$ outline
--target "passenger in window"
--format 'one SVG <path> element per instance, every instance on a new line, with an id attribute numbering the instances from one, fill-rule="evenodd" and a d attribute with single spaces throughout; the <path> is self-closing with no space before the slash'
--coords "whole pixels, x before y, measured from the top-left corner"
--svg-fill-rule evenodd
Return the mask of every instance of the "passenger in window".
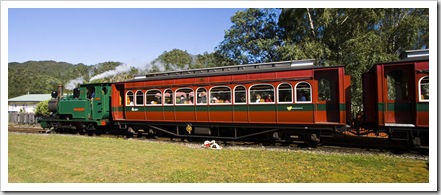
<path id="1" fill-rule="evenodd" d="M 265 100 L 265 102 L 273 102 L 272 96 L 270 93 Z"/>
<path id="2" fill-rule="evenodd" d="M 256 94 L 256 103 L 260 103 L 261 101 L 261 95 L 260 94 Z M 262 100 L 263 100 L 263 99 L 262 98 Z"/>
<path id="3" fill-rule="evenodd" d="M 219 103 L 219 99 L 215 96 L 214 95 L 211 101 L 211 103 Z"/>
<path id="4" fill-rule="evenodd" d="M 179 98 L 179 104 L 184 104 L 185 103 L 185 99 L 184 95 L 180 95 L 182 96 Z"/>
<path id="5" fill-rule="evenodd" d="M 304 91 L 300 91 L 299 94 L 298 101 L 307 101 L 305 94 L 305 92 Z"/>
<path id="6" fill-rule="evenodd" d="M 198 94 L 199 103 L 206 103 L 206 91 L 203 91 Z"/>
<path id="7" fill-rule="evenodd" d="M 166 97 L 165 100 L 165 104 L 172 104 L 171 99 L 172 98 Z"/>
<path id="8" fill-rule="evenodd" d="M 154 100 L 153 100 L 149 103 L 154 104 L 161 104 L 162 99 L 160 94 L 158 94 L 160 93 L 156 94 Z"/>
<path id="9" fill-rule="evenodd" d="M 230 95 L 226 95 L 226 99 L 225 99 L 224 103 L 231 103 L 230 99 L 231 101 Z"/>

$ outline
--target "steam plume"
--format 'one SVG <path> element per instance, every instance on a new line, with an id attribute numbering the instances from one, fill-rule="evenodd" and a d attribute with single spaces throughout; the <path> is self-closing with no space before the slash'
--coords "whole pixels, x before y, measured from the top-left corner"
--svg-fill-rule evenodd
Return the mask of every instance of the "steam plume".
<path id="1" fill-rule="evenodd" d="M 117 75 L 117 74 L 130 71 L 131 68 L 132 67 L 127 64 L 121 64 L 114 69 L 116 70 L 110 70 L 94 76 L 91 78 L 89 82 L 94 81 L 92 80 L 100 79 L 111 76 Z"/>
<path id="2" fill-rule="evenodd" d="M 75 79 L 70 80 L 69 82 L 65 84 L 65 89 L 72 90 L 76 87 L 77 87 L 78 84 L 82 84 L 84 81 L 84 79 L 82 75 L 81 77 L 79 77 Z"/>

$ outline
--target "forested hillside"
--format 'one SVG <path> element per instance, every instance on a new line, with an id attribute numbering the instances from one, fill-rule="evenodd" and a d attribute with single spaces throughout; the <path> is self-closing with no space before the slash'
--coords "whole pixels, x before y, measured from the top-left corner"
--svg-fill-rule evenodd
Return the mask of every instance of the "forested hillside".
<path id="1" fill-rule="evenodd" d="M 91 77 L 102 73 L 114 69 L 122 63 L 118 62 L 106 62 L 91 66 L 80 64 L 72 64 L 64 62 L 46 61 L 26 61 L 28 62 L 20 63 L 12 62 L 8 64 L 8 99 L 29 93 L 32 94 L 40 94 L 49 93 L 56 89 L 57 85 L 61 84 L 66 85 L 72 80 L 80 81 L 80 83 L 87 83 Z M 103 80 L 95 80 L 99 82 Z"/>

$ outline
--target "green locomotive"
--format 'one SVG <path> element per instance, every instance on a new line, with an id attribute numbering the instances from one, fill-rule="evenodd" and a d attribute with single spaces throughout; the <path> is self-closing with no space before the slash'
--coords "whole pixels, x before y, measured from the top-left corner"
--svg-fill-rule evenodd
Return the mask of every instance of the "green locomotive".
<path id="1" fill-rule="evenodd" d="M 73 90 L 73 94 L 63 95 L 63 86 L 59 84 L 57 91 L 53 91 L 51 95 L 52 97 L 48 104 L 48 108 L 51 113 L 51 117 L 40 119 L 39 122 L 43 129 L 51 129 L 48 131 L 78 133 L 83 134 L 87 133 L 88 135 L 105 133 L 105 127 L 107 127 L 111 121 L 110 107 L 111 95 L 111 83 L 92 83 L 90 84 L 83 84 Z"/>

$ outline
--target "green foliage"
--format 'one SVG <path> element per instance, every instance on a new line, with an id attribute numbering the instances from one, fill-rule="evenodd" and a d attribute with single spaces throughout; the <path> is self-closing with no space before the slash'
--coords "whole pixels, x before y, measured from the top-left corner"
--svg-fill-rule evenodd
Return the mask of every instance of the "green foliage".
<path id="1" fill-rule="evenodd" d="M 360 9 L 341 8 L 337 9 L 283 9 L 279 18 L 279 25 L 284 31 L 283 37 L 284 45 L 278 49 L 283 60 L 308 58 L 316 59 L 317 64 L 326 66 L 331 65 L 346 65 L 345 69 L 346 73 L 352 76 L 351 82 L 352 94 L 353 112 L 361 111 L 362 103 L 362 95 L 361 77 L 362 73 L 367 71 L 374 63 L 398 60 L 398 54 L 405 50 L 428 48 L 428 9 L 374 9 L 366 8 Z"/>
<path id="2" fill-rule="evenodd" d="M 216 52 L 223 56 L 232 60 L 237 64 L 259 63 L 264 62 L 277 61 L 280 59 L 276 49 L 282 44 L 280 31 L 276 21 L 277 17 L 275 9 L 256 9 L 252 8 L 244 11 L 239 11 L 230 19 L 233 23 L 229 30 L 225 32 L 224 39 L 216 49 Z"/>
<path id="3" fill-rule="evenodd" d="M 121 65 L 121 62 L 115 62 L 110 61 L 106 62 L 100 63 L 94 66 L 90 67 L 89 71 L 91 75 L 98 75 L 102 73 L 107 71 L 114 70 L 117 66 Z"/>
<path id="4" fill-rule="evenodd" d="M 223 66 L 234 65 L 234 62 L 231 60 L 227 58 L 226 58 L 218 53 L 215 52 L 213 53 L 204 52 L 204 54 L 200 54 L 196 55 L 193 66 L 191 67 L 198 68 L 207 68 L 212 67 Z"/>
<path id="5" fill-rule="evenodd" d="M 177 49 L 173 49 L 172 51 L 168 52 L 166 51 L 157 58 L 150 64 L 146 67 L 147 69 L 146 73 L 152 73 L 166 71 L 182 70 L 200 68 L 206 68 L 213 67 L 230 65 L 234 65 L 234 61 L 227 58 L 216 52 L 211 53 L 205 52 L 202 54 L 192 55 L 185 51 Z"/>
<path id="6" fill-rule="evenodd" d="M 50 113 L 48 109 L 48 104 L 49 100 L 40 102 L 36 105 L 35 114 L 37 116 L 49 116 Z"/>
<path id="7" fill-rule="evenodd" d="M 63 62 L 47 61 L 29 61 L 22 63 L 9 63 L 8 70 L 8 98 L 14 97 L 29 93 L 49 93 L 56 88 L 57 84 L 63 84 L 69 80 L 74 78 L 78 75 L 73 75 L 72 73 L 77 66 L 67 63 Z"/>
<path id="8" fill-rule="evenodd" d="M 81 78 L 84 83 L 87 83 L 91 77 L 116 68 L 121 62 L 105 62 L 92 66 L 88 66 L 80 63 L 76 65 L 64 62 L 46 61 L 29 61 L 22 63 L 12 62 L 8 64 L 8 99 L 29 93 L 32 94 L 47 94 L 56 89 L 57 85 L 68 85 L 69 81 Z M 130 71 L 120 75 L 115 78 L 113 77 L 106 78 L 94 81 L 95 82 L 106 82 L 121 81 L 133 78 L 133 75 L 137 73 L 137 69 L 133 68 Z M 65 93 L 70 93 L 71 91 L 65 88 Z"/>
<path id="9" fill-rule="evenodd" d="M 166 51 L 161 54 L 153 63 L 158 63 L 158 62 L 162 64 L 164 68 L 164 71 L 169 71 L 179 69 L 189 69 L 191 65 L 192 61 L 192 56 L 186 51 L 181 50 L 177 49 L 174 49 L 168 52 Z"/>

